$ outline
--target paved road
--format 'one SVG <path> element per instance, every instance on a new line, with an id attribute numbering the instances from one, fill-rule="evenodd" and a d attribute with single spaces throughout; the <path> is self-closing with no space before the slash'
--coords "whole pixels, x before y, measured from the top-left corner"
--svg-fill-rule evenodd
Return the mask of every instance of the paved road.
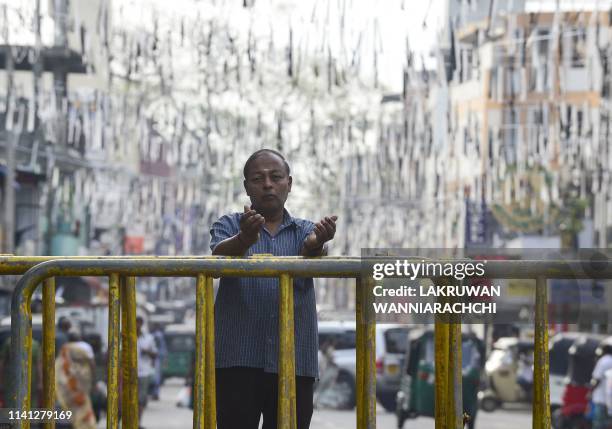
<path id="1" fill-rule="evenodd" d="M 489 414 L 485 413 L 479 414 L 476 424 L 476 429 L 515 429 L 518 427 L 531 427 L 531 414 L 529 410 L 521 409 L 516 410 L 508 410 L 498 411 Z M 316 410 L 311 425 L 311 429 L 354 429 L 356 426 L 354 412 L 347 412 L 327 410 Z M 377 412 L 377 429 L 397 429 L 396 420 L 394 415 L 386 412 L 379 406 Z M 405 421 L 404 429 L 434 429 L 434 423 L 433 419 L 427 418 L 419 418 L 412 420 Z"/>
<path id="2" fill-rule="evenodd" d="M 175 403 L 182 383 L 177 379 L 171 379 L 162 387 L 160 401 L 151 401 L 145 411 L 141 425 L 146 429 L 187 429 L 192 427 L 192 410 L 176 407 Z M 498 411 L 492 413 L 479 413 L 477 422 L 476 429 L 514 429 L 524 427 L 531 427 L 531 416 L 530 411 L 524 408 Z M 311 429 L 355 429 L 355 411 L 315 410 L 312 421 Z M 377 429 L 393 429 L 397 427 L 394 415 L 386 412 L 379 406 L 377 417 Z M 423 418 L 406 421 L 404 429 L 434 429 L 433 419 Z M 105 428 L 105 422 L 101 421 L 98 426 L 101 429 Z"/>

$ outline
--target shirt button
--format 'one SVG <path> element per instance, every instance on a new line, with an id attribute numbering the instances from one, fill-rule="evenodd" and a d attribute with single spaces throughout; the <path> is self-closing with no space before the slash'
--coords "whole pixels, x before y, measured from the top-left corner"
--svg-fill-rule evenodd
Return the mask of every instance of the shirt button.
<path id="1" fill-rule="evenodd" d="M 275 241 L 275 238 L 272 238 L 272 241 Z"/>
<path id="2" fill-rule="evenodd" d="M 268 344 L 272 344 L 272 339 L 270 338 L 267 339 Z"/>

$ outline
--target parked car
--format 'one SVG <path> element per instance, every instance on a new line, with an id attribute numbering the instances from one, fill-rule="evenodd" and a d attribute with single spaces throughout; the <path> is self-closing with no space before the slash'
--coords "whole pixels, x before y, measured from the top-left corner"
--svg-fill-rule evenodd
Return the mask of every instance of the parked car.
<path id="1" fill-rule="evenodd" d="M 354 322 L 319 322 L 319 360 L 320 378 L 315 388 L 315 404 L 338 409 L 353 409 L 356 404 L 356 331 Z"/>
<path id="2" fill-rule="evenodd" d="M 0 320 L 0 351 L 2 351 L 7 341 L 10 340 L 11 334 L 11 320 L 9 316 Z M 32 336 L 34 340 L 38 342 L 39 345 L 42 344 L 42 315 L 38 314 L 34 314 L 32 317 Z M 3 389 L 7 386 L 0 386 L 0 407 L 5 407 L 7 403 L 7 398 L 3 396 L 7 393 Z M 10 367 L 6 366 L 3 370 L 8 371 Z M 5 374 L 0 374 L 0 379 L 4 377 Z M 9 365 L 9 362 L 3 362 L 4 365 Z M 35 389 L 34 384 L 30 389 Z M 40 400 L 41 395 L 38 395 Z M 38 407 L 40 404 L 36 404 Z"/>
<path id="3" fill-rule="evenodd" d="M 396 408 L 396 395 L 399 389 L 401 381 L 401 369 L 402 369 L 409 343 L 409 335 L 410 328 L 404 325 L 384 324 L 379 324 L 376 329 L 376 370 L 377 374 L 376 385 L 376 392 L 377 398 L 386 411 L 390 412 L 394 412 Z"/>
<path id="4" fill-rule="evenodd" d="M 0 318 L 2 318 L 10 315 L 11 299 L 12 295 L 12 291 L 4 289 L 0 289 Z"/>
<path id="5" fill-rule="evenodd" d="M 42 314 L 32 314 L 32 337 L 37 341 L 42 344 Z M 10 338 L 11 334 L 11 317 L 4 317 L 0 322 L 0 347 L 6 339 Z"/>
<path id="6" fill-rule="evenodd" d="M 386 410 L 391 412 L 395 410 L 395 396 L 399 388 L 401 376 L 401 370 L 408 343 L 408 333 L 410 328 L 404 325 L 388 324 L 376 324 L 376 393 L 377 399 Z M 343 398 L 338 400 L 338 408 L 353 409 L 356 404 L 356 331 L 355 322 L 339 322 L 321 321 L 319 325 L 319 343 L 320 349 L 324 349 L 330 344 L 333 348 L 331 358 L 337 367 L 336 378 L 333 388 L 338 392 L 344 392 Z M 320 354 L 320 367 L 325 368 L 324 356 L 325 349 Z"/>

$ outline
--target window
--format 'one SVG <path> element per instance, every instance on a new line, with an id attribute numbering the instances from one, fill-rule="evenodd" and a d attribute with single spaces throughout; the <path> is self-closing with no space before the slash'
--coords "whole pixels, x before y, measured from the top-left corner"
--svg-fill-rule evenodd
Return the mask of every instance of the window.
<path id="1" fill-rule="evenodd" d="M 195 336 L 175 336 L 173 337 L 167 338 L 167 346 L 168 350 L 173 352 L 184 351 L 191 351 L 195 349 Z"/>
<path id="2" fill-rule="evenodd" d="M 583 27 L 579 29 L 575 29 L 574 33 L 572 36 L 571 46 L 572 52 L 571 61 L 572 67 L 579 67 L 581 68 L 585 66 L 586 56 L 586 33 Z"/>
<path id="3" fill-rule="evenodd" d="M 319 348 L 321 349 L 324 345 L 328 344 L 332 344 L 335 350 L 343 350 L 356 349 L 356 331 L 352 330 L 348 330 L 341 332 L 329 332 L 319 333 Z"/>
<path id="4" fill-rule="evenodd" d="M 384 336 L 385 338 L 386 349 L 388 353 L 406 354 L 407 349 L 408 339 L 408 330 L 401 328 L 394 328 L 386 331 Z"/>
<path id="5" fill-rule="evenodd" d="M 11 295 L 2 293 L 1 295 L 0 293 L 0 318 L 4 316 L 6 316 L 10 314 L 10 309 Z"/>
<path id="6" fill-rule="evenodd" d="M 540 29 L 537 33 L 537 55 L 541 57 L 548 57 L 549 52 L 550 36 L 550 31 L 546 29 Z"/>

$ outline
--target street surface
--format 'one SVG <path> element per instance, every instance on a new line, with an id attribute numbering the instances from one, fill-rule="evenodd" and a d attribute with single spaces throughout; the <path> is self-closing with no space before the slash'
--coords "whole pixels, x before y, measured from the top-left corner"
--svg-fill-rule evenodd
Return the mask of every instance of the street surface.
<path id="1" fill-rule="evenodd" d="M 143 420 L 141 426 L 147 429 L 186 429 L 192 426 L 192 413 L 190 409 L 176 407 L 176 399 L 182 386 L 182 381 L 178 379 L 171 379 L 166 382 L 161 391 L 160 401 L 150 401 L 148 406 L 144 413 Z M 517 427 L 531 427 L 531 415 L 530 410 L 523 408 L 509 410 L 497 411 L 493 413 L 479 412 L 476 429 L 513 429 Z M 355 429 L 355 411 L 315 410 L 310 429 Z M 377 429 L 396 429 L 395 415 L 385 412 L 379 405 L 377 417 Z M 428 418 L 420 418 L 415 420 L 408 420 L 403 429 L 434 429 L 433 420 Z M 98 424 L 99 429 L 107 428 L 104 420 Z"/>

